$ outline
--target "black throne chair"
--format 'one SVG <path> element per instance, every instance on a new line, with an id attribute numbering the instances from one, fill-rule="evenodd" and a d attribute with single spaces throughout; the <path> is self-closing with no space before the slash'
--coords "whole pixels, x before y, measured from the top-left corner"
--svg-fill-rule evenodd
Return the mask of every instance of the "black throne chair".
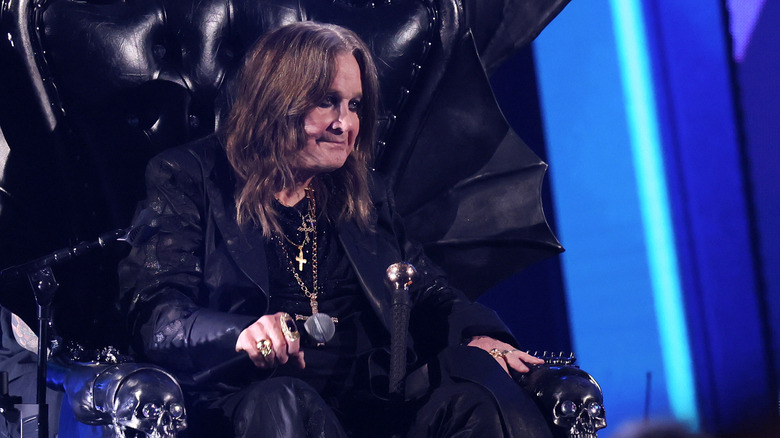
<path id="1" fill-rule="evenodd" d="M 376 57 L 381 85 L 381 112 L 376 167 L 394 187 L 398 205 L 413 238 L 423 243 L 429 255 L 451 274 L 453 283 L 474 297 L 530 263 L 563 250 L 546 224 L 540 201 L 540 188 L 546 165 L 526 147 L 509 126 L 496 105 L 487 77 L 507 58 L 531 41 L 569 0 L 200 0 L 4 0 L 0 5 L 0 129 L 0 270 L 129 225 L 137 201 L 144 196 L 143 173 L 146 162 L 160 151 L 213 133 L 229 110 L 231 85 L 244 53 L 262 33 L 291 22 L 305 20 L 335 23 L 352 29 L 366 41 Z M 128 251 L 118 243 L 61 264 L 54 269 L 60 286 L 54 299 L 54 326 L 61 348 L 77 360 L 88 360 L 111 346 L 123 351 L 128 343 L 114 304 L 117 293 L 116 264 Z M 4 278 L 0 286 L 0 304 L 36 328 L 36 307 L 26 278 Z"/>

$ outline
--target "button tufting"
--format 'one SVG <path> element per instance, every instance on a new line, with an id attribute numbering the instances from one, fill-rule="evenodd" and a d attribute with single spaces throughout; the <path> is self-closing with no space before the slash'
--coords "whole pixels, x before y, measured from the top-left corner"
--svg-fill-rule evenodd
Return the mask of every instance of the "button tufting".
<path id="1" fill-rule="evenodd" d="M 200 121 L 197 115 L 190 114 L 188 117 L 189 126 L 193 129 L 198 129 L 200 126 Z"/>
<path id="2" fill-rule="evenodd" d="M 161 44 L 155 44 L 153 47 L 153 53 L 154 57 L 158 59 L 162 59 L 165 56 L 166 52 L 166 48 Z"/>

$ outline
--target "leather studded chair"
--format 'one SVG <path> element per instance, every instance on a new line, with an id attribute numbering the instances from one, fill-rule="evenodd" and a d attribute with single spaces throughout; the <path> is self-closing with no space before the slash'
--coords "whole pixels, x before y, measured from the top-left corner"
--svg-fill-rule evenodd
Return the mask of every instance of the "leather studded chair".
<path id="1" fill-rule="evenodd" d="M 564 7 L 568 0 L 201 0 L 4 0 L 0 10 L 0 186 L 0 269 L 130 224 L 136 202 L 143 197 L 143 170 L 147 160 L 162 150 L 212 133 L 229 109 L 229 90 L 244 53 L 262 33 L 293 21 L 310 20 L 335 23 L 355 30 L 372 47 L 379 70 L 382 103 L 376 168 L 387 175 L 397 192 L 398 206 L 415 238 L 425 243 L 430 255 L 455 275 L 454 281 L 467 289 L 481 291 L 531 261 L 560 251 L 533 196 L 517 198 L 517 192 L 537 193 L 546 166 L 527 149 L 507 125 L 492 96 L 486 74 L 530 40 Z M 115 265 L 127 250 L 118 246 L 68 263 L 55 271 L 61 285 L 55 300 L 54 322 L 60 336 L 88 348 L 127 345 L 113 305 L 116 295 Z M 502 181 L 516 195 L 494 198 L 491 205 L 504 220 L 488 221 L 475 228 L 462 212 L 476 207 L 472 201 L 484 186 L 456 192 L 464 181 L 479 180 L 479 175 L 513 175 Z M 35 326 L 35 308 L 26 281 L 4 283 L 1 304 Z M 504 242 L 489 256 L 480 250 L 481 237 Z M 514 259 L 516 264 L 506 267 L 489 261 L 497 257 Z M 482 268 L 481 276 L 459 276 L 466 268 Z M 431 210 L 437 211 L 439 219 L 431 222 Z"/>
<path id="2" fill-rule="evenodd" d="M 506 243 L 536 239 L 541 243 L 507 254 L 519 264 L 561 249 L 547 230 L 541 211 L 516 198 L 492 200 L 498 216 L 509 217 L 509 224 L 488 221 L 477 230 L 464 229 L 456 216 L 469 205 L 448 192 L 457 182 L 473 177 L 504 150 L 525 152 L 496 107 L 482 66 L 489 72 L 537 34 L 568 0 L 461 1 L 457 0 L 387 0 L 377 3 L 360 0 L 207 0 L 198 2 L 154 0 L 12 0 L 3 3 L 2 18 L 0 125 L 10 148 L 0 190 L 0 237 L 4 241 L 0 266 L 8 266 L 129 224 L 136 201 L 144 195 L 142 174 L 145 162 L 159 151 L 211 133 L 227 111 L 229 87 L 244 52 L 265 31 L 299 19 L 331 22 L 352 28 L 368 42 L 378 60 L 383 105 L 376 166 L 395 184 L 399 209 L 417 239 L 429 245 L 428 250 L 468 290 L 484 290 L 489 284 L 473 282 L 477 279 L 500 279 L 509 272 L 482 271 L 480 276 L 457 278 L 464 265 L 479 259 L 468 240 L 490 228 Z M 67 303 L 67 315 L 54 313 L 61 335 L 91 344 L 122 343 L 114 337 L 116 315 L 96 309 L 110 309 L 114 296 L 106 292 L 115 281 L 113 263 L 122 256 L 120 248 L 76 263 L 64 270 L 56 303 Z M 34 316 L 29 296 L 21 291 L 2 303 L 32 324 Z M 541 179 L 545 166 L 536 165 L 526 171 Z M 466 237 L 455 252 L 453 230 Z M 431 225 L 431 208 L 440 219 Z M 520 224 L 529 211 L 535 216 Z M 484 262 L 481 267 L 504 265 Z"/>

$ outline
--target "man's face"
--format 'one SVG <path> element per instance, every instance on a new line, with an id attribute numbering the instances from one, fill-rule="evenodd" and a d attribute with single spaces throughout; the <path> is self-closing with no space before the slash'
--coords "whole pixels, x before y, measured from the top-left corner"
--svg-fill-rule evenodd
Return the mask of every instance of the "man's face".
<path id="1" fill-rule="evenodd" d="M 330 172 L 341 168 L 354 148 L 360 125 L 358 114 L 362 97 L 362 87 L 360 69 L 354 55 L 346 53 L 336 57 L 336 74 L 331 84 L 326 98 L 306 115 L 304 124 L 307 140 L 306 146 L 298 155 L 296 162 L 296 169 L 313 175 Z"/>

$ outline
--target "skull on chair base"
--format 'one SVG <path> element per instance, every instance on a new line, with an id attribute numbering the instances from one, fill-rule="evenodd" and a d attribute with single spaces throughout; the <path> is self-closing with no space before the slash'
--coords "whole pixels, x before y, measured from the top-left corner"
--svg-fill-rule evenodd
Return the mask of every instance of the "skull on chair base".
<path id="1" fill-rule="evenodd" d="M 65 391 L 71 405 L 75 419 L 80 423 L 101 427 L 100 431 L 95 431 L 100 437 L 109 436 L 121 438 L 173 438 L 187 427 L 186 412 L 183 404 L 184 397 L 180 386 L 173 376 L 157 366 L 147 364 L 131 363 L 108 364 L 55 361 L 50 362 L 48 381 L 50 386 Z"/>
<path id="2" fill-rule="evenodd" d="M 124 364 L 129 367 L 124 370 L 119 367 L 115 368 L 116 372 L 103 373 L 95 380 L 95 387 L 101 387 L 101 381 L 104 377 L 110 389 L 104 393 L 106 398 L 100 400 L 95 392 L 95 407 L 111 414 L 113 428 L 118 437 L 124 437 L 127 431 L 139 432 L 149 438 L 172 438 L 187 427 L 185 409 L 183 405 L 183 396 L 179 385 L 171 375 L 157 367 L 134 364 Z"/>
<path id="3" fill-rule="evenodd" d="M 601 388 L 592 376 L 575 366 L 565 365 L 544 365 L 533 367 L 530 372 L 520 377 L 519 383 L 535 396 L 536 402 L 549 423 L 555 438 L 597 438 L 597 432 L 607 426 Z"/>

